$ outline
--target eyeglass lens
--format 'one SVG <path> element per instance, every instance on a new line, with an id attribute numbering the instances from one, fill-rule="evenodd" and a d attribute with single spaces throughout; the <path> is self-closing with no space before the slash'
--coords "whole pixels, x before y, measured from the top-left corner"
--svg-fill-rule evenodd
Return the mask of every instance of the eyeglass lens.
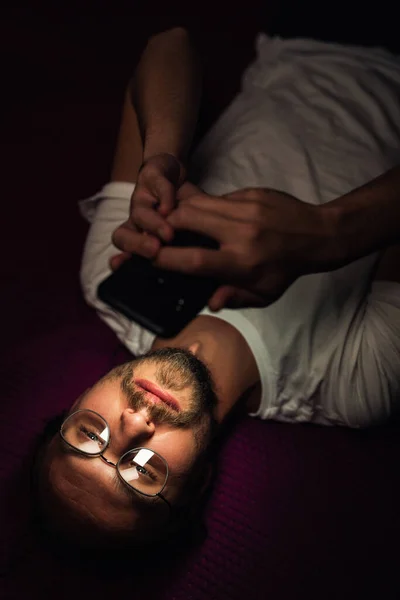
<path id="1" fill-rule="evenodd" d="M 89 455 L 97 455 L 101 453 L 107 445 L 110 435 L 109 429 L 107 423 L 101 416 L 94 412 L 87 410 L 80 410 L 70 416 L 64 423 L 61 430 L 61 434 L 70 445 L 82 452 Z"/>
<path id="2" fill-rule="evenodd" d="M 167 467 L 164 459 L 150 450 L 145 448 L 140 448 L 127 453 L 121 459 L 118 464 L 119 473 L 124 480 L 131 486 L 143 493 L 151 495 L 156 494 L 161 491 L 166 481 L 167 475 Z"/>
<path id="3" fill-rule="evenodd" d="M 147 495 L 155 495 L 161 491 L 165 484 L 167 477 L 168 469 L 166 460 L 148 448 L 138 448 L 125 453 L 119 461 L 117 467 L 121 477 L 133 488 Z M 68 417 L 62 426 L 61 433 L 66 442 L 79 451 L 89 456 L 95 456 L 101 454 L 105 449 L 110 438 L 110 432 L 107 422 L 97 413 L 87 410 L 80 410 Z"/>

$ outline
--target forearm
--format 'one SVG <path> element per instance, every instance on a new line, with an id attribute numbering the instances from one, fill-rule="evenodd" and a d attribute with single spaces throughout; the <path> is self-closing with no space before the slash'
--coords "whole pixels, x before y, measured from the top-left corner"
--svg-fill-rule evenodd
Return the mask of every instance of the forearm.
<path id="1" fill-rule="evenodd" d="M 331 225 L 332 241 L 330 253 L 331 257 L 327 257 L 327 261 L 340 264 L 345 264 L 391 245 L 400 241 L 400 166 L 397 166 L 365 185 L 335 200 L 324 205 L 321 209 Z"/>
<path id="2" fill-rule="evenodd" d="M 201 77 L 198 57 L 186 30 L 178 28 L 158 34 L 150 39 L 138 64 L 132 83 L 132 100 L 136 111 L 143 144 L 143 160 L 164 151 L 178 157 L 184 164 L 190 148 L 197 122 L 201 91 Z"/>

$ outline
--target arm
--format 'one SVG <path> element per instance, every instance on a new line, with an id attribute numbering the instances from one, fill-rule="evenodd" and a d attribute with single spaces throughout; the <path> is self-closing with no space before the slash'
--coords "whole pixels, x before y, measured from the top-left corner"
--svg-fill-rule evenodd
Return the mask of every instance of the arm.
<path id="1" fill-rule="evenodd" d="M 329 253 L 326 257 L 327 267 L 346 264 L 380 249 L 387 248 L 400 241 L 400 166 L 397 166 L 365 185 L 321 207 L 321 212 L 331 225 L 334 231 L 335 246 L 330 244 Z M 389 258 L 394 255 L 395 249 L 388 249 L 382 258 L 377 277 L 382 279 L 384 274 L 388 275 L 387 271 Z M 396 274 L 399 282 L 400 269 Z M 392 273 L 389 279 L 393 279 Z"/>
<path id="2" fill-rule="evenodd" d="M 121 122 L 111 176 L 111 180 L 137 183 L 139 171 L 145 161 L 155 156 L 165 153 L 174 157 L 179 171 L 185 159 L 196 125 L 200 97 L 201 79 L 199 64 L 194 47 L 186 30 L 182 28 L 176 28 L 153 36 L 149 40 L 138 63 L 136 70 L 130 81 L 126 91 Z"/>
<path id="3" fill-rule="evenodd" d="M 144 161 L 157 154 L 168 153 L 185 162 L 194 134 L 199 110 L 201 87 L 201 80 L 199 60 L 188 33 L 184 28 L 179 27 L 157 34 L 150 39 L 139 62 L 132 82 L 131 95 L 138 119 L 143 145 L 143 155 Z"/>
<path id="4" fill-rule="evenodd" d="M 175 28 L 154 36 L 150 39 L 140 60 L 130 86 L 130 112 L 135 115 L 131 119 L 133 126 L 124 130 L 124 157 L 129 156 L 129 147 L 135 137 L 142 141 L 143 160 L 139 172 L 135 172 L 133 180 L 131 174 L 114 168 L 113 172 L 114 178 L 135 181 L 137 185 L 132 198 L 129 217 L 113 234 L 113 243 L 125 253 L 113 259 L 112 265 L 114 269 L 134 252 L 150 257 L 158 252 L 162 239 L 169 242 L 173 236 L 173 229 L 165 219 L 176 204 L 176 193 L 185 178 L 185 164 L 197 122 L 201 90 L 199 61 L 188 32 L 182 28 Z M 118 161 L 126 162 L 120 151 Z"/>

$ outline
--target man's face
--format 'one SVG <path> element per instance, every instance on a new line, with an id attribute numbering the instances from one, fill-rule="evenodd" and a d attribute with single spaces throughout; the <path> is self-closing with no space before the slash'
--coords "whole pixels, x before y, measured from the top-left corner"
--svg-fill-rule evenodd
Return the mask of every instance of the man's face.
<path id="1" fill-rule="evenodd" d="M 82 409 L 89 409 L 98 412 L 107 422 L 111 432 L 110 443 L 103 455 L 115 465 L 124 453 L 139 446 L 148 448 L 160 454 L 168 463 L 169 475 L 163 494 L 173 507 L 181 500 L 184 488 L 196 460 L 207 445 L 213 420 L 213 411 L 216 400 L 208 370 L 196 357 L 186 350 L 165 348 L 153 352 L 114 370 L 88 391 L 75 403 L 70 412 Z M 168 508 L 160 498 L 147 498 L 128 488 L 119 478 L 116 469 L 97 457 L 86 457 L 69 448 L 59 435 L 51 441 L 46 457 L 48 486 L 59 502 L 49 501 L 50 505 L 59 505 L 54 516 L 59 521 L 64 519 L 64 526 L 71 531 L 73 527 L 70 516 L 74 513 L 82 524 L 81 532 L 85 530 L 84 523 L 90 523 L 92 529 L 135 532 L 140 537 L 164 523 L 168 517 Z"/>

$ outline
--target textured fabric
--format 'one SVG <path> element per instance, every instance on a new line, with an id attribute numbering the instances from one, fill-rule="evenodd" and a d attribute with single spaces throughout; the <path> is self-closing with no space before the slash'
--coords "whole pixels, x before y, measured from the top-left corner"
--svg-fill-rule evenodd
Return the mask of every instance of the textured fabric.
<path id="1" fill-rule="evenodd" d="M 396 57 L 382 50 L 348 47 L 307 40 L 283 40 L 260 35 L 257 41 L 258 56 L 243 75 L 243 89 L 218 121 L 195 153 L 193 170 L 202 188 L 216 194 L 250 186 L 275 188 L 291 193 L 310 203 L 322 204 L 357 187 L 394 165 L 400 158 L 400 118 L 396 99 L 400 92 L 400 69 Z M 400 321 L 400 284 L 388 283 L 384 310 L 371 279 L 378 255 L 370 255 L 334 272 L 310 275 L 297 280 L 276 303 L 263 309 L 222 310 L 217 314 L 205 310 L 201 313 L 223 319 L 239 330 L 252 350 L 259 370 L 262 387 L 261 405 L 254 416 L 288 422 L 309 422 L 360 427 L 383 421 L 394 412 L 400 396 L 400 338 L 397 325 Z M 93 221 L 86 244 L 81 273 L 81 279 L 86 299 L 132 352 L 140 355 L 150 349 L 154 336 L 105 305 L 97 297 L 97 286 L 110 272 L 108 260 L 116 252 L 111 242 L 111 233 L 126 218 L 134 185 L 116 181 L 106 185 L 101 191 L 81 205 L 87 217 Z M 381 344 L 382 328 L 386 342 Z"/>
<path id="2" fill-rule="evenodd" d="M 257 56 L 243 74 L 241 90 L 201 142 L 193 157 L 192 175 L 200 181 L 205 190 L 218 194 L 227 193 L 244 185 L 279 188 L 311 204 L 322 204 L 339 196 L 375 177 L 399 161 L 400 120 L 398 110 L 398 97 L 400 86 L 399 58 L 383 50 L 341 46 L 309 40 L 284 40 L 260 34 L 256 41 Z"/>

